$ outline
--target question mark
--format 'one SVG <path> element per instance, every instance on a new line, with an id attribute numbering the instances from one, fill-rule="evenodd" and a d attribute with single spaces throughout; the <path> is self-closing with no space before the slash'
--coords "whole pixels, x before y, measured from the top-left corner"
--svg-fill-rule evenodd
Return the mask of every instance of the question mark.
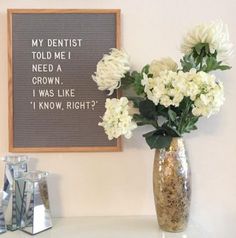
<path id="1" fill-rule="evenodd" d="M 92 109 L 93 111 L 95 106 L 98 102 L 98 101 L 92 100 L 91 103 Z"/>

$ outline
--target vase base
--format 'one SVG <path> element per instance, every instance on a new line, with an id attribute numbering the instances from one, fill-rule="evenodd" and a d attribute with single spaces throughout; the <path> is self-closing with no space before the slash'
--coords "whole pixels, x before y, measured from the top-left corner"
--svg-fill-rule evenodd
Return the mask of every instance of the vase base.
<path id="1" fill-rule="evenodd" d="M 163 226 L 159 225 L 159 227 L 162 231 L 167 232 L 174 233 L 178 233 L 182 232 L 186 230 L 186 226 L 182 227 L 176 227 L 172 226 L 174 227 L 166 226 L 165 225 Z"/>

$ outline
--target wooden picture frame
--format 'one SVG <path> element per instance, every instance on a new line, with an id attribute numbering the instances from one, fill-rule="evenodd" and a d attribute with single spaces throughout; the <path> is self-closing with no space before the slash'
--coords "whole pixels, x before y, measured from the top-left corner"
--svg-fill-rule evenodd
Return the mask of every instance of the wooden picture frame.
<path id="1" fill-rule="evenodd" d="M 15 122 L 16 118 L 14 117 L 16 113 L 15 112 L 17 106 L 14 103 L 14 96 L 17 90 L 14 87 L 16 80 L 13 73 L 15 61 L 17 57 L 15 58 L 13 50 L 14 38 L 15 36 L 13 22 L 13 16 L 19 15 L 26 16 L 36 14 L 46 14 L 45 17 L 49 14 L 61 16 L 63 15 L 74 16 L 78 14 L 89 16 L 92 14 L 114 14 L 115 18 L 115 24 L 114 22 L 115 30 L 115 47 L 120 49 L 120 9 L 8 9 L 8 70 L 9 79 L 8 82 L 8 92 L 9 96 L 8 111 L 9 135 L 9 151 L 12 152 L 52 152 L 92 152 L 105 151 L 107 152 L 122 151 L 121 140 L 119 137 L 113 145 L 92 145 L 84 146 L 86 145 L 60 146 L 41 146 L 29 146 L 26 142 L 26 147 L 22 144 L 19 146 L 16 142 L 15 133 L 16 127 Z M 118 90 L 115 96 L 119 97 L 120 92 Z M 17 139 L 18 142 L 20 139 Z"/>

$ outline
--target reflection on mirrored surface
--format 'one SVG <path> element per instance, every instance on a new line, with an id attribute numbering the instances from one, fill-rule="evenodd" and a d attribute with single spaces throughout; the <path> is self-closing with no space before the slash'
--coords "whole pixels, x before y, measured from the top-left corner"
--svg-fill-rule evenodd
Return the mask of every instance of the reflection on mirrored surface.
<path id="1" fill-rule="evenodd" d="M 2 207 L 5 215 L 5 219 L 7 227 L 7 229 L 12 230 L 12 231 L 18 229 L 20 222 L 20 209 L 22 205 L 22 199 L 18 196 L 16 179 L 20 177 L 21 177 L 24 172 L 27 172 L 27 165 L 29 158 L 28 156 L 22 155 L 9 155 L 2 158 L 5 163 L 4 181 L 2 203 Z"/>
<path id="2" fill-rule="evenodd" d="M 0 234 L 6 232 L 6 227 L 4 214 L 3 207 L 0 205 Z M 2 203 L 2 197 L 3 193 L 1 190 L 0 195 L 0 203 L 1 205 Z"/>
<path id="3" fill-rule="evenodd" d="M 43 231 L 52 227 L 52 223 L 50 211 L 47 182 L 47 177 L 48 173 L 40 171 L 33 171 L 26 173 L 22 177 L 17 180 L 20 195 L 23 201 L 21 209 L 21 216 L 20 229 L 26 232 L 31 234 L 35 234 Z"/>

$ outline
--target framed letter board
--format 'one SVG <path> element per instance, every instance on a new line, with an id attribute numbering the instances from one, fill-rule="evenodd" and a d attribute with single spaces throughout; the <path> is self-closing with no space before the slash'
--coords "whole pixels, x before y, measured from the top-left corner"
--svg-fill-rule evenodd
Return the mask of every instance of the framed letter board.
<path id="1" fill-rule="evenodd" d="M 102 127 L 97 126 L 105 110 L 104 104 L 107 97 L 107 92 L 98 91 L 96 83 L 90 77 L 96 69 L 97 62 L 112 48 L 120 46 L 120 10 L 56 10 L 36 9 L 32 10 L 18 9 L 9 9 L 8 14 L 9 90 L 9 151 L 14 152 L 65 152 L 88 151 L 121 151 L 121 139 L 109 141 Z M 118 97 L 118 91 L 111 97 Z"/>

